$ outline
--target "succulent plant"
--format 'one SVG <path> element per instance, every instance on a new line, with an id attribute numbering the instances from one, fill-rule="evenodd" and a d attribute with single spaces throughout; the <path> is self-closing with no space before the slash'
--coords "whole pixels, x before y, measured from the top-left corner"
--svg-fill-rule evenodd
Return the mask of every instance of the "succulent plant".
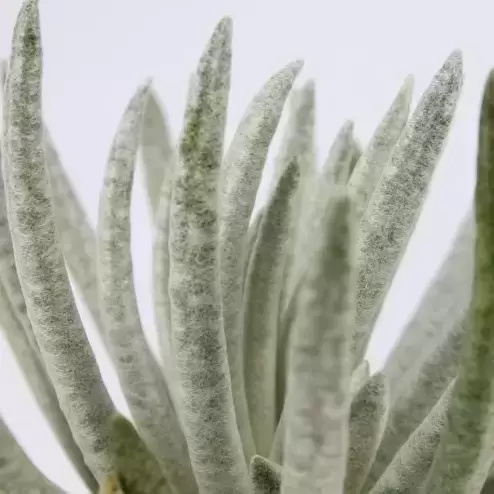
<path id="1" fill-rule="evenodd" d="M 171 140 L 160 100 L 149 80 L 139 87 L 125 110 L 111 146 L 101 195 L 97 231 L 93 231 L 60 160 L 42 115 L 42 54 L 37 1 L 25 0 L 15 25 L 10 62 L 4 65 L 0 205 L 0 325 L 45 416 L 83 481 L 92 492 L 130 494 L 281 494 L 494 493 L 494 421 L 492 417 L 494 362 L 494 108 L 494 72 L 486 84 L 479 131 L 478 174 L 474 211 L 461 224 L 455 244 L 382 370 L 372 375 L 364 357 L 373 326 L 419 216 L 433 171 L 444 147 L 462 85 L 461 53 L 454 51 L 435 76 L 410 117 L 412 78 L 408 76 L 365 149 L 353 137 L 353 122 L 343 123 L 321 168 L 314 160 L 315 83 L 291 90 L 302 63 L 293 61 L 269 79 L 250 103 L 228 148 L 224 151 L 224 132 L 229 92 L 232 25 L 227 17 L 218 24 L 191 79 L 184 124 L 178 147 Z M 155 359 L 142 330 L 133 282 L 129 215 L 137 149 L 141 149 L 154 228 L 153 291 L 161 359 Z M 33 465 L 4 423 L 0 420 L 0 492 L 15 494 L 63 492 Z M 133 420 L 119 415 L 106 389 L 75 304 L 69 273 L 80 291 L 112 358 Z M 254 205 L 268 151 L 290 93 L 289 119 L 276 165 L 275 181 L 266 204 L 253 216 Z"/>

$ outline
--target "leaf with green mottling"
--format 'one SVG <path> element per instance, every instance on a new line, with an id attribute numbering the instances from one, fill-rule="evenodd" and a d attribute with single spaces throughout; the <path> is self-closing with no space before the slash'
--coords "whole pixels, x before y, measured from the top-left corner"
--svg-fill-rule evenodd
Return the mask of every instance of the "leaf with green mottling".
<path id="1" fill-rule="evenodd" d="M 368 361 L 364 360 L 358 367 L 356 367 L 352 374 L 351 385 L 351 391 L 354 396 L 362 387 L 370 377 L 370 369 Z M 388 386 L 389 389 L 389 383 Z"/>
<path id="2" fill-rule="evenodd" d="M 83 454 L 86 462 L 97 480 L 102 480 L 112 469 L 112 459 L 108 449 L 109 437 L 108 420 L 114 408 L 103 382 L 77 310 L 63 259 L 51 200 L 43 147 L 43 132 L 41 114 L 41 72 L 42 60 L 37 1 L 29 0 L 22 6 L 14 30 L 10 67 L 5 88 L 3 162 L 7 209 L 19 277 L 26 302 L 29 317 L 48 372 L 73 435 Z"/>
<path id="3" fill-rule="evenodd" d="M 469 327 L 468 316 L 464 315 L 439 346 L 424 362 L 417 370 L 415 374 L 402 389 L 400 394 L 395 398 L 391 405 L 385 432 L 378 450 L 375 461 L 366 480 L 364 492 L 369 492 L 391 462 L 397 452 L 425 418 L 443 394 L 445 390 L 457 373 L 462 341 L 466 332 Z"/>
<path id="4" fill-rule="evenodd" d="M 62 252 L 75 282 L 81 293 L 102 340 L 108 349 L 101 312 L 98 300 L 96 264 L 96 234 L 61 162 L 57 151 L 46 126 L 44 126 L 44 151 L 47 169 L 49 173 L 51 196 Z"/>
<path id="5" fill-rule="evenodd" d="M 250 474 L 254 489 L 254 494 L 279 494 L 281 485 L 281 467 L 273 462 L 259 455 L 252 456 L 250 463 Z"/>
<path id="6" fill-rule="evenodd" d="M 285 170 L 268 204 L 265 208 L 259 232 L 248 271 L 243 312 L 244 318 L 245 358 L 245 386 L 256 451 L 265 456 L 269 454 L 276 427 L 275 393 L 276 389 L 276 363 L 275 359 L 278 334 L 277 329 L 281 288 L 281 279 L 283 271 L 283 260 L 290 224 L 290 202 L 297 189 L 299 174 L 298 164 L 295 159 Z"/>
<path id="7" fill-rule="evenodd" d="M 354 397 L 351 406 L 349 427 L 350 431 L 349 447 L 344 490 L 344 494 L 359 494 L 364 481 L 373 461 L 386 424 L 388 408 L 388 390 L 386 378 L 381 372 L 370 378 L 367 382 Z"/>
<path id="8" fill-rule="evenodd" d="M 298 295 L 307 264 L 307 256 L 313 242 L 313 230 L 307 227 L 326 205 L 327 199 L 341 187 L 346 185 L 353 149 L 353 125 L 352 121 L 347 121 L 341 127 L 332 144 L 321 173 L 315 173 L 311 176 L 312 186 L 304 191 L 305 195 L 300 195 L 300 208 L 297 213 L 304 217 L 304 222 L 299 218 L 292 222 L 291 236 L 290 240 L 296 253 L 289 254 L 285 262 L 290 275 L 285 283 L 291 282 L 292 288 L 285 284 L 285 293 L 288 298 L 286 305 L 280 312 L 277 360 L 277 415 L 279 415 L 284 404 L 286 388 L 286 380 L 287 352 L 296 309 Z M 293 207 L 292 214 L 296 214 L 297 210 Z M 291 248 L 289 243 L 287 249 Z"/>
<path id="9" fill-rule="evenodd" d="M 359 220 L 364 214 L 370 199 L 379 181 L 382 172 L 395 147 L 408 119 L 413 87 L 413 76 L 408 76 L 387 112 L 378 126 L 363 154 L 353 169 L 349 182 L 349 189 L 355 199 L 356 216 Z"/>
<path id="10" fill-rule="evenodd" d="M 41 494 L 63 494 L 63 491 L 46 478 L 30 460 L 19 445 L 6 425 L 0 417 L 0 492 L 7 494 L 26 494 L 30 493 Z"/>
<path id="11" fill-rule="evenodd" d="M 250 458 L 255 450 L 254 442 L 250 425 L 244 384 L 242 318 L 238 308 L 241 304 L 244 260 L 248 254 L 247 233 L 269 147 L 279 122 L 285 101 L 295 78 L 302 66 L 302 62 L 294 62 L 283 69 L 269 79 L 257 94 L 246 110 L 224 159 L 220 173 L 221 194 L 220 200 L 220 273 L 222 292 L 222 308 L 233 394 L 238 425 L 243 442 L 246 458 Z"/>
<path id="12" fill-rule="evenodd" d="M 442 437 L 432 466 L 422 491 L 428 494 L 437 494 L 447 492 L 451 494 L 480 491 L 486 479 L 493 460 L 492 440 L 493 434 L 493 425 L 492 412 L 494 401 L 494 389 L 492 377 L 494 372 L 494 279 L 492 275 L 494 268 L 494 224 L 492 220 L 494 212 L 494 70 L 489 75 L 485 88 L 481 111 L 478 148 L 477 181 L 475 196 L 475 215 L 477 228 L 475 250 L 475 270 L 470 322 L 471 324 L 463 345 L 460 361 L 457 381 L 454 387 L 447 419 L 447 428 Z"/>
<path id="13" fill-rule="evenodd" d="M 308 259 L 307 273 L 300 292 L 294 325 L 286 406 L 286 430 L 281 493 L 313 494 L 314 490 L 339 494 L 343 492 L 348 444 L 348 421 L 350 409 L 351 345 L 351 329 L 354 319 L 355 302 L 354 297 L 354 220 L 348 195 L 343 192 L 335 191 L 333 196 L 329 198 L 323 214 L 310 225 L 313 236 L 313 250 Z"/>
<path id="14" fill-rule="evenodd" d="M 474 266 L 475 224 L 472 216 L 470 212 L 461 223 L 452 248 L 422 299 L 420 304 L 404 330 L 397 344 L 387 359 L 383 371 L 388 377 L 392 402 L 396 399 L 414 377 L 427 358 L 439 347 L 456 324 L 463 317 L 471 303 Z"/>
<path id="15" fill-rule="evenodd" d="M 170 132 L 169 126 L 159 98 L 155 91 L 151 88 L 150 90 L 144 115 L 143 126 L 141 137 L 141 151 L 144 168 L 144 172 L 145 182 L 152 214 L 155 218 L 160 199 L 166 194 L 169 198 L 172 173 L 176 162 L 176 150 Z"/>
<path id="16" fill-rule="evenodd" d="M 131 252 L 131 233 L 130 222 L 131 196 L 136 158 L 143 116 L 149 89 L 149 83 L 140 87 L 129 103 L 115 135 L 106 170 L 103 190 L 101 195 L 98 228 L 98 264 L 99 292 L 106 330 L 120 381 L 138 430 L 163 469 L 172 488 L 178 493 L 182 491 L 192 493 L 197 490 L 188 455 L 186 443 L 177 418 L 164 377 L 149 348 L 142 328 L 134 285 Z"/>
<path id="17" fill-rule="evenodd" d="M 117 477 L 122 490 L 126 494 L 171 494 L 175 492 L 182 493 L 191 491 L 174 490 L 163 476 L 163 474 L 158 462 L 148 449 L 130 422 L 124 416 L 116 415 L 112 420 L 112 446 L 115 457 Z"/>
<path id="18" fill-rule="evenodd" d="M 248 470 L 236 421 L 231 385 L 225 336 L 221 312 L 221 296 L 219 254 L 219 174 L 222 155 L 230 79 L 231 51 L 231 21 L 226 17 L 219 23 L 200 60 L 196 76 L 191 88 L 180 147 L 180 155 L 174 178 L 170 214 L 170 276 L 169 283 L 171 326 L 171 342 L 174 355 L 177 385 L 180 397 L 179 407 L 192 465 L 201 494 L 232 493 L 250 493 Z"/>
<path id="19" fill-rule="evenodd" d="M 429 414 L 400 449 L 387 469 L 372 490 L 370 494 L 407 494 L 411 492 L 417 492 L 423 483 L 431 466 L 442 433 L 446 424 L 446 417 L 451 398 L 452 389 L 456 380 L 452 380 L 440 399 Z"/>
<path id="20" fill-rule="evenodd" d="M 0 325 L 10 347 L 33 395 L 37 403 L 63 449 L 88 488 L 95 490 L 97 485 L 96 480 L 86 465 L 81 452 L 73 437 L 71 430 L 61 409 L 55 391 L 39 353 L 33 349 L 19 320 L 10 303 L 2 284 L 0 284 Z"/>
<path id="21" fill-rule="evenodd" d="M 443 150 L 453 117 L 462 84 L 462 60 L 460 51 L 454 51 L 445 62 L 422 97 L 413 115 L 401 136 L 388 162 L 384 168 L 360 223 L 360 229 L 358 241 L 357 322 L 354 334 L 354 345 L 355 363 L 359 362 L 365 352 L 372 328 L 414 228 L 424 201 L 432 174 Z"/>

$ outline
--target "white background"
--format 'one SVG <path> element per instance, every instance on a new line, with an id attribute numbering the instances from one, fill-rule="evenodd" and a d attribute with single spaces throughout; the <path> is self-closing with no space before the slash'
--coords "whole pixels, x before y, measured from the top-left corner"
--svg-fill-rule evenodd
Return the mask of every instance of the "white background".
<path id="1" fill-rule="evenodd" d="M 355 1 L 233 0 L 40 0 L 41 22 L 44 52 L 44 114 L 60 154 L 94 225 L 96 220 L 100 188 L 108 150 L 121 113 L 138 85 L 151 75 L 165 105 L 175 137 L 180 133 L 188 77 L 217 21 L 225 14 L 234 19 L 233 72 L 227 138 L 231 137 L 239 118 L 253 94 L 271 74 L 293 59 L 304 58 L 306 63 L 298 84 L 311 77 L 317 81 L 318 158 L 322 161 L 339 127 L 347 119 L 354 119 L 357 138 L 365 145 L 408 73 L 415 74 L 414 104 L 446 57 L 455 47 L 464 50 L 465 84 L 448 145 L 435 174 L 423 213 L 379 320 L 369 353 L 373 369 L 379 368 L 451 242 L 457 225 L 472 199 L 474 181 L 478 114 L 484 80 L 494 61 L 493 7 L 489 1 L 416 0 L 412 3 L 394 0 Z M 75 494 L 87 492 L 58 446 L 34 402 L 4 340 L 0 339 L 0 413 L 37 466 L 67 491 Z M 155 340 L 150 284 L 151 239 L 145 194 L 138 174 L 133 202 L 133 242 L 136 283 L 143 322 L 151 339 Z M 0 0 L 0 57 L 8 57 L 13 23 L 21 0 Z M 126 413 L 116 377 L 83 309 L 83 315 L 105 379 L 118 406 Z"/>

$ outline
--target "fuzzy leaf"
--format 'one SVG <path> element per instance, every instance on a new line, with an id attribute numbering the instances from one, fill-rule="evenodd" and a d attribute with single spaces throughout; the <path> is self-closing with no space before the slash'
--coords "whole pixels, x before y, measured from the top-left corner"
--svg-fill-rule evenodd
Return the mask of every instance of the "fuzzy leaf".
<path id="1" fill-rule="evenodd" d="M 9 301 L 2 284 L 0 284 L 0 325 L 19 366 L 37 403 L 51 427 L 60 444 L 88 488 L 93 490 L 97 487 L 97 483 L 84 461 L 81 451 L 75 442 L 70 428 L 58 402 L 58 399 L 43 362 L 39 353 L 33 349 L 20 322 Z"/>
<path id="2" fill-rule="evenodd" d="M 143 126 L 141 138 L 141 149 L 144 168 L 144 174 L 149 203 L 154 217 L 163 194 L 169 196 L 172 172 L 174 168 L 176 160 L 175 149 L 168 124 L 158 96 L 152 88 L 150 88 L 146 109 L 144 115 Z"/>
<path id="3" fill-rule="evenodd" d="M 63 494 L 62 490 L 56 486 L 45 477 L 30 460 L 19 445 L 2 419 L 0 417 L 0 492 L 7 494 L 25 494 L 29 493 L 44 494 Z"/>
<path id="4" fill-rule="evenodd" d="M 307 266 L 307 253 L 311 250 L 313 231 L 307 228 L 315 215 L 321 214 L 321 206 L 323 210 L 328 198 L 340 187 L 344 187 L 347 181 L 351 159 L 354 151 L 353 142 L 353 122 L 347 120 L 337 134 L 332 144 L 321 173 L 315 173 L 304 179 L 312 182 L 311 188 L 306 183 L 306 189 L 298 191 L 298 205 L 292 209 L 292 215 L 300 215 L 292 221 L 292 227 L 287 249 L 293 244 L 294 251 L 297 255 L 288 250 L 285 271 L 290 272 L 285 287 L 287 302 L 280 315 L 280 326 L 278 339 L 277 370 L 277 410 L 279 415 L 284 404 L 286 383 L 287 349 L 290 348 L 289 344 L 293 322 L 295 315 L 298 295 Z"/>
<path id="5" fill-rule="evenodd" d="M 273 462 L 258 455 L 252 457 L 250 464 L 250 474 L 254 489 L 254 494 L 279 494 L 281 485 L 281 467 Z"/>
<path id="6" fill-rule="evenodd" d="M 13 237 L 14 252 L 20 281 L 25 298 L 29 317 L 49 375 L 54 385 L 59 402 L 87 464 L 97 479 L 102 481 L 112 469 L 112 459 L 108 449 L 109 436 L 108 419 L 114 408 L 100 375 L 75 304 L 62 254 L 53 212 L 43 149 L 43 131 L 41 117 L 41 67 L 42 61 L 37 1 L 29 0 L 22 5 L 14 31 L 10 69 L 6 84 L 4 114 L 4 155 L 3 166 L 9 223 Z"/>
<path id="7" fill-rule="evenodd" d="M 149 89 L 149 83 L 140 87 L 129 103 L 116 133 L 106 168 L 104 186 L 101 196 L 98 229 L 98 270 L 101 305 L 105 319 L 106 330 L 121 384 L 137 427 L 148 447 L 153 452 L 175 491 L 193 493 L 197 490 L 188 455 L 186 443 L 176 416 L 164 377 L 149 348 L 142 328 L 134 286 L 131 253 L 130 212 L 133 178 L 143 116 Z"/>
<path id="8" fill-rule="evenodd" d="M 248 493 L 250 489 L 248 471 L 236 422 L 231 385 L 225 336 L 221 314 L 221 292 L 219 272 L 218 205 L 219 172 L 222 153 L 229 88 L 231 56 L 231 21 L 226 17 L 218 25 L 200 61 L 195 81 L 192 85 L 180 147 L 179 164 L 174 177 L 170 215 L 170 278 L 169 283 L 172 341 L 177 379 L 180 390 L 180 410 L 194 472 L 201 494 L 232 493 Z"/>
<path id="9" fill-rule="evenodd" d="M 388 409 L 388 390 L 386 378 L 382 373 L 378 373 L 369 379 L 356 395 L 352 401 L 350 416 L 350 432 L 349 449 L 344 492 L 346 494 L 358 494 L 373 461 L 383 433 L 386 422 Z"/>
<path id="10" fill-rule="evenodd" d="M 375 461 L 365 483 L 364 492 L 369 492 L 391 462 L 397 452 L 428 414 L 443 394 L 445 390 L 457 373 L 458 365 L 462 342 L 464 335 L 469 327 L 468 317 L 464 316 L 449 333 L 446 338 L 416 372 L 392 403 L 385 432 L 378 450 Z"/>
<path id="11" fill-rule="evenodd" d="M 176 491 L 172 489 L 163 476 L 162 471 L 156 459 L 150 452 L 130 422 L 122 416 L 116 415 L 112 421 L 112 445 L 116 461 L 117 475 L 118 483 L 125 494 L 170 494 L 176 492 L 191 492 L 189 491 Z"/>
<path id="12" fill-rule="evenodd" d="M 305 227 L 306 221 L 310 216 L 310 211 L 304 207 L 305 198 L 312 193 L 314 186 L 314 175 L 316 175 L 315 148 L 315 85 L 313 81 L 308 81 L 302 88 L 294 93 L 292 98 L 290 112 L 280 151 L 275 164 L 275 175 L 276 179 L 281 176 L 282 171 L 295 160 L 299 163 L 300 178 L 297 193 L 291 202 L 291 218 L 290 234 L 286 248 L 280 306 L 281 314 L 286 310 L 295 289 L 296 281 L 292 264 L 294 259 L 294 253 L 296 248 L 295 239 L 300 238 L 299 231 Z"/>
<path id="13" fill-rule="evenodd" d="M 351 385 L 351 389 L 352 395 L 356 395 L 364 385 L 370 377 L 370 369 L 368 361 L 364 360 L 352 373 Z M 389 383 L 388 388 L 389 390 Z"/>
<path id="14" fill-rule="evenodd" d="M 286 430 L 286 411 L 287 410 L 283 409 L 277 425 L 274 437 L 272 442 L 270 451 L 269 460 L 278 464 L 282 465 L 284 460 L 284 442 Z"/>
<path id="15" fill-rule="evenodd" d="M 270 144 L 280 119 L 284 104 L 295 78 L 302 66 L 302 62 L 294 62 L 271 77 L 257 94 L 247 109 L 240 123 L 223 163 L 223 169 L 220 173 L 222 180 L 222 193 L 220 199 L 220 271 L 223 303 L 223 315 L 232 385 L 237 421 L 244 446 L 246 458 L 251 458 L 255 449 L 249 418 L 245 389 L 243 362 L 243 341 L 241 312 L 237 309 L 241 305 L 244 258 L 248 255 L 246 239 L 250 220 Z"/>
<path id="16" fill-rule="evenodd" d="M 353 218 L 348 195 L 336 191 L 324 213 L 310 228 L 314 232 L 313 253 L 309 257 L 306 277 L 300 293 L 295 322 L 288 384 L 285 447 L 281 490 L 282 494 L 325 492 L 342 494 L 345 475 L 350 405 L 349 389 L 351 368 L 350 341 L 354 313 L 353 286 L 354 265 L 353 252 Z"/>
<path id="17" fill-rule="evenodd" d="M 80 291 L 104 343 L 108 347 L 104 330 L 104 326 L 98 300 L 96 265 L 96 234 L 60 160 L 60 158 L 46 126 L 44 126 L 44 152 L 50 181 L 51 197 L 56 219 L 56 223 L 63 255 L 76 284 Z"/>
<path id="18" fill-rule="evenodd" d="M 481 111 L 478 150 L 477 179 L 475 198 L 475 213 L 477 228 L 475 251 L 475 270 L 472 307 L 471 327 L 465 339 L 461 355 L 457 381 L 453 391 L 451 406 L 448 412 L 448 423 L 447 428 L 441 439 L 436 456 L 422 491 L 427 494 L 476 492 L 480 491 L 486 479 L 493 460 L 492 445 L 494 389 L 492 378 L 494 371 L 494 280 L 491 273 L 494 268 L 494 224 L 492 219 L 494 212 L 493 174 L 494 166 L 494 71 L 492 71 L 486 83 Z"/>
<path id="19" fill-rule="evenodd" d="M 443 430 L 446 424 L 446 416 L 451 399 L 451 395 L 455 380 L 453 380 L 448 387 L 430 413 L 400 449 L 387 469 L 372 490 L 370 494 L 406 494 L 417 491 L 423 483 L 430 468 Z"/>
<path id="20" fill-rule="evenodd" d="M 276 362 L 273 357 L 276 353 L 278 316 L 279 312 L 280 282 L 283 271 L 283 256 L 289 232 L 290 220 L 290 202 L 297 189 L 299 174 L 298 161 L 294 161 L 285 170 L 275 191 L 265 208 L 261 225 L 248 272 L 244 306 L 245 378 L 246 391 L 253 434 L 256 446 L 256 451 L 265 456 L 269 454 L 275 431 L 276 420 L 275 403 L 276 379 Z"/>
<path id="21" fill-rule="evenodd" d="M 454 51 L 433 79 L 431 84 L 422 97 L 410 121 L 406 127 L 381 175 L 379 182 L 373 193 L 361 222 L 358 242 L 357 321 L 354 337 L 355 363 L 359 362 L 365 352 L 371 331 L 420 213 L 432 174 L 441 154 L 451 124 L 462 83 L 462 63 L 460 51 Z"/>
<path id="22" fill-rule="evenodd" d="M 349 168 L 349 176 L 350 178 L 356 165 L 360 159 L 362 155 L 363 151 L 361 146 L 358 141 L 354 138 L 352 144 L 352 146 L 353 150 Z"/>
<path id="23" fill-rule="evenodd" d="M 259 234 L 263 216 L 264 214 L 264 209 L 261 209 L 253 220 L 248 230 L 247 237 L 246 245 L 245 249 L 247 254 L 244 259 L 243 275 L 242 298 L 245 293 L 245 289 L 247 281 L 248 268 L 250 263 Z"/>
<path id="24" fill-rule="evenodd" d="M 391 155 L 408 119 L 413 89 L 413 77 L 408 75 L 390 107 L 377 128 L 363 154 L 353 169 L 349 182 L 349 189 L 355 200 L 356 217 L 360 219 L 364 214 L 370 199 L 379 181 L 381 174 Z"/>
<path id="25" fill-rule="evenodd" d="M 388 377 L 392 402 L 406 388 L 408 383 L 416 374 L 425 361 L 441 344 L 446 339 L 448 334 L 467 311 L 471 301 L 473 280 L 475 235 L 475 223 L 470 212 L 462 221 L 452 248 L 422 299 L 421 303 L 405 329 L 400 339 L 388 358 L 384 367 L 384 372 Z"/>
<path id="26" fill-rule="evenodd" d="M 346 184 L 350 175 L 350 168 L 355 152 L 355 141 L 353 135 L 353 131 L 354 125 L 352 121 L 346 121 L 338 132 L 330 148 L 328 155 L 322 169 L 322 173 L 327 176 L 325 181 L 335 187 L 341 184 Z M 308 196 L 304 198 L 304 202 L 307 202 Z"/>
<path id="27" fill-rule="evenodd" d="M 289 119 L 284 131 L 281 146 L 275 162 L 275 170 L 274 185 L 277 184 L 286 167 L 297 157 L 300 163 L 302 177 L 314 171 L 315 171 L 315 151 L 314 142 L 315 120 L 315 82 L 311 80 L 305 83 L 303 87 L 293 92 L 290 100 Z"/>

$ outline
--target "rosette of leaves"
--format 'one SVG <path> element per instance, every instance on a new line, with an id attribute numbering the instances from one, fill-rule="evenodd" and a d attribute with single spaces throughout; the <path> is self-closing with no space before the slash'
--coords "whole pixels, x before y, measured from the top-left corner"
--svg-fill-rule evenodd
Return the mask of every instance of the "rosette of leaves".
<path id="1" fill-rule="evenodd" d="M 93 231 L 57 153 L 42 114 L 42 54 L 37 1 L 26 0 L 18 16 L 2 95 L 2 183 L 0 198 L 0 324 L 39 405 L 77 471 L 91 492 L 128 494 L 307 493 L 357 494 L 410 493 L 489 493 L 493 483 L 489 475 L 494 459 L 492 446 L 493 354 L 494 185 L 494 78 L 491 74 L 485 89 L 479 133 L 478 174 L 474 211 L 462 222 L 455 244 L 381 372 L 371 375 L 364 356 L 373 327 L 420 213 L 429 183 L 447 139 L 463 80 L 461 55 L 457 50 L 446 59 L 410 116 L 412 77 L 407 77 L 366 147 L 361 149 L 353 134 L 353 122 L 343 123 L 321 168 L 315 161 L 315 83 L 291 91 L 302 62 L 293 62 L 272 76 L 252 99 L 229 146 L 223 144 L 230 83 L 232 22 L 226 18 L 217 25 L 191 78 L 183 129 L 177 146 L 173 143 L 159 97 L 148 80 L 131 97 L 111 144 L 100 201 L 98 227 Z M 134 170 L 140 149 L 154 226 L 153 293 L 161 359 L 155 359 L 144 336 L 133 283 L 130 212 Z M 36 468 L 1 421 L 0 493 L 58 493 L 62 490 Z M 130 421 L 118 414 L 104 385 L 75 304 L 69 273 L 84 299 L 112 359 L 132 415 Z M 269 148 L 285 105 L 289 113 L 270 196 L 255 217 L 253 211 Z"/>

